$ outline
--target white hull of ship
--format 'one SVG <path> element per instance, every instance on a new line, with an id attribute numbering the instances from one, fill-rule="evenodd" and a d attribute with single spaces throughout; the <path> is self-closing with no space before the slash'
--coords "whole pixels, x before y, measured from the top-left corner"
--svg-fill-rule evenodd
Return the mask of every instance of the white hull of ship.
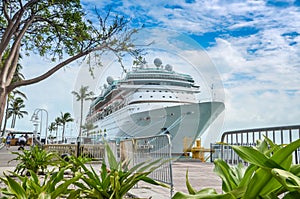
<path id="1" fill-rule="evenodd" d="M 175 105 L 173 104 L 164 104 L 163 106 L 160 104 L 146 104 L 130 105 L 119 110 L 107 116 L 103 119 L 94 123 L 98 126 L 97 131 L 105 131 L 106 139 L 123 139 L 135 137 L 141 137 L 157 135 L 164 133 L 169 133 L 171 137 L 172 147 L 172 154 L 182 154 L 185 148 L 191 147 L 197 138 L 204 133 L 211 123 L 224 109 L 224 104 L 221 102 L 204 102 L 200 103 L 195 103 Z M 165 128 L 165 132 L 161 130 Z"/>

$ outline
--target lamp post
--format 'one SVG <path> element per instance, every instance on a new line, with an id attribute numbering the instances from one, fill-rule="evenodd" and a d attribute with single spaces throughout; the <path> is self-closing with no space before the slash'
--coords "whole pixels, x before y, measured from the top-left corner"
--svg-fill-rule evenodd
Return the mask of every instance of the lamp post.
<path id="1" fill-rule="evenodd" d="M 35 125 L 35 138 L 37 133 L 37 128 L 39 119 L 38 114 L 40 113 L 41 118 L 40 123 L 40 135 L 42 132 L 42 124 L 43 116 L 42 112 L 45 112 L 46 114 L 46 120 L 45 137 L 45 144 L 47 144 L 48 136 L 48 114 L 47 110 L 39 108 L 36 108 L 31 118 L 31 122 L 32 120 L 34 127 Z"/>

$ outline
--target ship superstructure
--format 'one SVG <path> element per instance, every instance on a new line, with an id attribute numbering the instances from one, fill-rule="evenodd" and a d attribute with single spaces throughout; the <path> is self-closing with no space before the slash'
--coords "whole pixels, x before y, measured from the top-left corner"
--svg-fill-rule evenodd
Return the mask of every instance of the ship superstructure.
<path id="1" fill-rule="evenodd" d="M 170 134 L 172 142 L 172 153 L 183 153 L 183 139 L 188 138 L 193 143 L 195 139 L 205 131 L 209 125 L 224 109 L 224 104 L 221 102 L 200 102 L 196 95 L 200 93 L 200 89 L 191 76 L 187 74 L 179 73 L 174 71 L 171 65 L 163 66 L 160 59 L 154 59 L 155 67 L 149 67 L 144 66 L 134 67 L 129 71 L 123 79 L 115 80 L 111 77 L 107 77 L 107 86 L 105 85 L 102 92 L 91 104 L 89 112 L 86 121 L 88 123 L 93 123 L 96 128 L 93 131 L 99 139 L 124 139 L 134 137 L 141 137 L 166 133 Z"/>

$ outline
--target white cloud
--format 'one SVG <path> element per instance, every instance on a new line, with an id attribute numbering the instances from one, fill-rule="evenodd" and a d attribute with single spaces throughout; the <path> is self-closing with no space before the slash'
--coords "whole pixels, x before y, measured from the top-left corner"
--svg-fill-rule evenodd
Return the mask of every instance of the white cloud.
<path id="1" fill-rule="evenodd" d="M 218 32 L 215 46 L 210 46 L 207 50 L 208 54 L 215 64 L 220 73 L 225 86 L 226 104 L 226 120 L 224 129 L 247 128 L 253 127 L 292 124 L 299 123 L 300 113 L 299 92 L 300 78 L 300 36 L 285 36 L 283 34 L 300 31 L 300 19 L 299 8 L 291 6 L 283 8 L 266 6 L 265 1 L 221 1 L 217 0 L 211 1 L 198 1 L 192 4 L 187 4 L 182 1 L 176 3 L 177 9 L 166 8 L 167 3 L 171 7 L 173 3 L 161 1 L 122 1 L 119 7 L 114 7 L 115 11 L 125 14 L 147 25 L 164 27 L 167 29 L 185 33 L 201 34 L 214 31 Z M 23 88 L 28 95 L 28 109 L 30 116 L 35 108 L 42 107 L 48 108 L 52 118 L 56 117 L 62 111 L 72 111 L 72 97 L 70 93 L 73 89 L 77 70 L 76 69 L 67 69 L 58 73 L 51 78 L 38 84 Z M 26 69 L 26 76 L 37 74 L 44 70 L 43 65 L 49 66 L 50 64 L 35 58 L 26 61 L 30 67 Z M 246 36 L 239 34 L 231 36 L 231 32 L 247 27 L 256 31 Z M 20 128 L 28 128 L 32 127 L 27 116 L 24 120 L 16 121 Z M 85 1 L 96 5 L 102 8 L 110 2 Z M 239 74 L 246 75 L 246 77 L 239 76 Z"/>

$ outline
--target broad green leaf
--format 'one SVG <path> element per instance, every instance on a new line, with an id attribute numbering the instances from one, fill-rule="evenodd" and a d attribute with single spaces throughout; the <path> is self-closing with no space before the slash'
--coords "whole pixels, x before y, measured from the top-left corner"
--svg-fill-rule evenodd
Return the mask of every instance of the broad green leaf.
<path id="1" fill-rule="evenodd" d="M 214 162 L 215 166 L 214 171 L 217 175 L 221 177 L 222 181 L 222 190 L 227 193 L 228 192 L 234 189 L 238 186 L 238 183 L 236 178 L 232 170 L 225 161 L 224 161 L 220 159 L 216 159 Z"/>
<path id="2" fill-rule="evenodd" d="M 217 194 L 214 190 L 210 189 L 205 189 L 200 191 L 195 195 L 191 195 L 180 192 L 178 192 L 171 198 L 174 199 L 235 199 L 237 198 L 229 193 L 223 194 Z"/>
<path id="3" fill-rule="evenodd" d="M 69 185 L 73 183 L 81 178 L 82 174 L 78 173 L 76 173 L 74 177 L 70 179 L 65 181 L 57 187 L 54 191 L 54 192 L 51 193 L 51 198 L 58 198 L 58 196 L 59 196 L 63 193 L 67 193 L 67 192 Z"/>
<path id="4" fill-rule="evenodd" d="M 188 179 L 188 169 L 186 172 L 186 186 L 188 190 L 189 194 L 190 194 L 194 195 L 196 192 L 197 191 L 193 188 Z"/>
<path id="5" fill-rule="evenodd" d="M 290 192 L 286 194 L 285 193 L 282 199 L 296 199 L 300 198 L 300 193 L 296 191 L 292 192 Z"/>
<path id="6" fill-rule="evenodd" d="M 249 198 L 255 198 L 263 194 L 261 193 L 267 194 L 269 190 L 270 191 L 271 191 L 269 187 L 271 185 L 268 185 L 273 177 L 273 176 L 270 169 L 265 169 L 259 168 L 256 172 L 253 177 L 250 181 L 245 195 Z M 300 139 L 291 143 L 284 147 L 283 147 L 276 151 L 270 159 L 272 162 L 276 162 L 277 164 L 282 165 L 297 148 L 300 147 Z M 272 190 L 274 190 L 273 187 Z M 281 167 L 276 167 L 279 168 Z"/>
<path id="7" fill-rule="evenodd" d="M 300 178 L 297 176 L 288 171 L 283 170 L 279 169 L 272 169 L 272 171 L 271 171 L 273 175 L 282 185 L 286 187 L 287 190 L 292 191 L 299 191 L 300 193 Z"/>
<path id="8" fill-rule="evenodd" d="M 118 164 L 114 155 L 111 149 L 108 144 L 108 143 L 105 142 L 105 146 L 107 157 L 109 164 L 111 170 L 117 170 L 118 168 Z"/>
<path id="9" fill-rule="evenodd" d="M 300 164 L 295 164 L 297 165 L 292 165 L 290 169 L 290 172 L 299 177 L 300 177 Z"/>
<path id="10" fill-rule="evenodd" d="M 252 164 L 256 165 L 260 167 L 271 168 L 280 168 L 282 167 L 275 162 L 271 160 L 269 160 L 269 158 L 259 151 L 251 147 L 245 146 L 237 146 L 233 145 L 231 146 L 238 155 L 244 160 Z"/>
<path id="11" fill-rule="evenodd" d="M 27 199 L 27 196 L 25 191 L 21 185 L 20 187 L 20 184 L 10 177 L 9 176 L 5 176 L 7 177 L 8 187 L 8 191 L 9 191 L 17 196 L 18 199 Z"/>

